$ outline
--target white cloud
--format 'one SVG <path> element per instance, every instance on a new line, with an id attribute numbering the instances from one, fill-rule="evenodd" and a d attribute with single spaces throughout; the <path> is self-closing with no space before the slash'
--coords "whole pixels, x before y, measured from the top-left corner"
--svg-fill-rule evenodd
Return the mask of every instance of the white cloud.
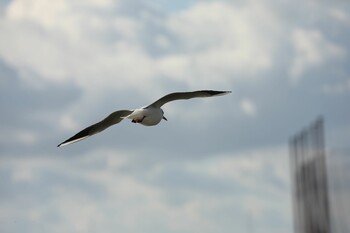
<path id="1" fill-rule="evenodd" d="M 255 104 L 249 99 L 243 99 L 240 104 L 241 109 L 246 115 L 251 116 L 251 117 L 256 116 L 257 113 Z"/>
<path id="2" fill-rule="evenodd" d="M 296 54 L 290 69 L 290 75 L 293 81 L 293 82 L 298 82 L 306 70 L 317 67 L 325 63 L 345 56 L 345 50 L 339 46 L 329 41 L 325 38 L 321 32 L 315 29 L 309 30 L 298 28 L 292 32 L 292 41 Z"/>
<path id="3" fill-rule="evenodd" d="M 259 187 L 260 179 L 264 179 L 265 172 L 270 172 L 278 179 L 285 184 L 289 183 L 289 173 L 285 173 L 288 168 L 288 157 L 286 148 L 262 148 L 257 150 L 244 151 L 233 155 L 224 155 L 211 157 L 194 163 L 188 164 L 188 168 L 194 172 L 204 173 L 207 175 L 230 181 L 236 182 L 245 187 Z M 277 187 L 265 187 L 264 189 L 279 192 Z M 279 164 L 279 167 L 274 165 Z"/>
<path id="4" fill-rule="evenodd" d="M 22 130 L 15 133 L 14 136 L 19 143 L 29 144 L 34 144 L 36 142 L 37 138 L 36 134 L 33 132 L 25 130 Z"/>
<path id="5" fill-rule="evenodd" d="M 128 87 L 132 88 L 153 86 L 161 76 L 181 82 L 193 87 L 215 85 L 221 87 L 229 85 L 234 79 L 242 80 L 241 74 L 253 75 L 271 68 L 273 61 L 272 52 L 274 45 L 270 37 L 276 29 L 276 22 L 271 11 L 263 5 L 248 3 L 240 8 L 228 3 L 197 3 L 181 12 L 173 12 L 161 19 L 150 13 L 143 21 L 132 15 L 118 14 L 118 2 L 105 1 L 101 4 L 96 1 L 73 1 L 61 0 L 53 2 L 38 0 L 29 1 L 15 0 L 10 3 L 1 19 L 0 53 L 4 60 L 16 68 L 25 79 L 33 79 L 33 75 L 38 79 L 46 79 L 56 82 L 73 82 L 86 90 L 94 90 L 107 87 L 118 89 Z M 156 57 L 150 54 L 140 38 L 148 31 L 159 48 L 171 51 Z M 146 21 L 157 21 L 163 32 L 152 35 L 153 26 Z M 178 49 L 173 48 L 177 42 Z M 262 32 L 261 27 L 266 28 Z"/>
<path id="6" fill-rule="evenodd" d="M 24 78 L 29 79 L 28 74 L 35 73 L 39 79 L 47 79 L 53 81 L 73 82 L 88 90 L 100 87 L 113 86 L 120 88 L 126 84 L 133 84 L 142 82 L 146 84 L 148 79 L 153 75 L 152 61 L 136 41 L 136 36 L 138 32 L 138 23 L 133 19 L 117 15 L 112 18 L 102 16 L 95 7 L 94 1 L 74 3 L 70 1 L 61 0 L 52 4 L 50 1 L 26 1 L 18 0 L 10 3 L 4 16 L 1 21 L 3 28 L 0 43 L 0 53 L 5 60 L 18 69 Z M 117 37 L 110 43 L 103 42 L 110 37 Z M 108 11 L 108 6 L 100 6 L 103 10 Z"/>
<path id="7" fill-rule="evenodd" d="M 284 211 L 291 208 L 283 201 L 288 192 L 281 189 L 268 179 L 270 175 L 284 183 L 288 183 L 286 165 L 286 151 L 279 149 L 262 150 L 243 152 L 238 155 L 219 155 L 201 160 L 192 161 L 174 162 L 159 161 L 148 167 L 143 165 L 142 171 L 126 169 L 138 162 L 138 155 L 123 151 L 109 150 L 96 150 L 79 157 L 48 156 L 36 158 L 24 158 L 8 157 L 2 161 L 0 168 L 3 172 L 6 166 L 12 174 L 13 188 L 17 190 L 12 207 L 3 205 L 5 209 L 21 223 L 27 221 L 30 226 L 34 226 L 39 223 L 46 232 L 54 232 L 59 229 L 69 232 L 85 232 L 90 229 L 94 228 L 104 232 L 126 231 L 131 232 L 143 232 L 148 229 L 157 232 L 229 232 L 233 225 L 238 229 L 245 230 L 245 224 L 241 224 L 246 217 L 247 212 L 252 213 L 257 222 L 266 217 L 264 213 L 271 209 L 283 215 L 284 222 L 291 217 Z M 168 171 L 174 168 L 184 174 L 178 174 L 181 178 L 185 173 L 188 178 L 176 187 L 176 193 L 171 185 L 159 184 L 155 181 L 164 179 L 163 175 Z M 207 192 L 197 188 L 197 184 L 191 183 L 192 177 L 198 177 L 202 180 L 214 180 L 227 186 L 226 191 L 221 192 L 215 191 L 215 185 Z M 25 200 L 30 203 L 42 203 L 39 205 L 23 205 L 20 200 L 23 196 L 19 193 L 24 182 L 37 187 L 26 193 Z M 170 196 L 181 197 L 186 201 L 175 204 L 168 200 Z M 226 219 L 228 208 L 231 215 L 238 217 L 235 221 L 222 222 L 222 218 Z M 271 226 L 264 225 L 265 232 L 271 232 Z M 60 221 L 50 221 L 50 216 L 56 216 Z M 43 193 L 50 193 L 49 198 L 43 198 Z M 241 191 L 236 192 L 231 187 L 237 186 Z M 245 190 L 255 190 L 247 196 Z M 28 227 L 29 232 L 37 228 Z"/>
<path id="8" fill-rule="evenodd" d="M 273 19 L 266 16 L 270 13 L 268 9 L 258 4 L 239 7 L 229 4 L 215 2 L 217 3 L 200 3 L 182 12 L 174 14 L 170 17 L 167 23 L 172 32 L 183 44 L 186 53 L 178 54 L 171 58 L 175 58 L 183 64 L 179 69 L 183 71 L 179 73 L 169 72 L 176 78 L 184 80 L 188 79 L 194 82 L 220 82 L 230 74 L 254 74 L 259 71 L 263 71 L 271 68 L 273 59 L 272 56 L 273 45 L 268 37 L 271 36 L 261 32 L 259 27 L 265 27 L 267 31 L 272 32 L 276 26 Z M 165 62 L 172 62 L 175 60 L 165 57 Z M 240 79 L 240 77 L 232 77 L 231 75 L 230 79 Z"/>
<path id="9" fill-rule="evenodd" d="M 74 27 L 76 23 L 83 23 L 84 17 L 84 11 L 79 11 L 74 13 L 74 11 L 80 8 L 85 8 L 92 11 L 93 9 L 97 10 L 104 9 L 111 7 L 116 4 L 116 1 L 106 0 L 97 1 L 95 0 L 91 0 L 85 1 L 79 0 L 72 2 L 64 0 L 58 0 L 54 2 L 49 1 L 35 0 L 28 1 L 22 0 L 17 0 L 10 3 L 7 9 L 6 14 L 9 19 L 14 20 L 27 20 L 35 22 L 44 27 L 50 29 L 65 29 L 69 28 L 69 24 L 73 24 Z M 91 23 L 87 19 L 86 23 Z"/>
<path id="10" fill-rule="evenodd" d="M 63 129 L 72 131 L 73 130 L 77 130 L 78 128 L 78 124 L 73 118 L 73 117 L 67 114 L 60 116 L 60 122 L 59 122 L 61 126 Z"/>
<path id="11" fill-rule="evenodd" d="M 329 15 L 334 19 L 338 21 L 346 24 L 350 26 L 350 18 L 348 14 L 344 11 L 342 9 L 336 8 L 331 8 L 329 11 Z"/>
<path id="12" fill-rule="evenodd" d="M 325 84 L 322 89 L 323 92 L 327 94 L 343 94 L 349 92 L 350 92 L 350 80 L 346 80 L 345 82 L 341 82 L 333 84 Z"/>
<path id="13" fill-rule="evenodd" d="M 18 129 L 12 130 L 4 129 L 1 135 L 0 136 L 0 142 L 4 144 L 21 145 L 34 145 L 39 139 L 39 135 L 37 135 L 37 133 L 31 130 L 23 129 Z"/>

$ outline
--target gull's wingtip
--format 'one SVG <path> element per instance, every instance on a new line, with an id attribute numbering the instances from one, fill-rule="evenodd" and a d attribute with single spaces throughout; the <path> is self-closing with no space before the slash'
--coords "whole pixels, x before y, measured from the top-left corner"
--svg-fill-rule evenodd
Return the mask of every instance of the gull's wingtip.
<path id="1" fill-rule="evenodd" d="M 63 142 L 59 144 L 58 143 L 57 148 L 62 147 L 68 144 L 69 144 L 71 143 Z"/>
<path id="2" fill-rule="evenodd" d="M 211 95 L 214 96 L 218 96 L 225 95 L 233 92 L 231 91 L 218 91 L 208 90 L 210 91 L 206 91 Z"/>
<path id="3" fill-rule="evenodd" d="M 58 144 L 57 147 L 62 147 L 68 144 L 71 144 L 69 143 L 65 143 L 61 142 L 63 143 Z"/>
<path id="4" fill-rule="evenodd" d="M 58 145 L 57 146 L 57 147 L 61 147 L 75 143 L 84 139 L 88 137 L 89 137 L 89 135 L 87 136 L 82 137 L 75 139 L 73 139 L 71 138 L 63 142 Z"/>

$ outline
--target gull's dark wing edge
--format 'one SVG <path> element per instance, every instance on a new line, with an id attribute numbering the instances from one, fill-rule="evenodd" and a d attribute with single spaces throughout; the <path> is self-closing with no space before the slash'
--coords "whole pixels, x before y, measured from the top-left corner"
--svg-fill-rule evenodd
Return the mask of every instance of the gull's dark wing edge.
<path id="1" fill-rule="evenodd" d="M 124 119 L 124 117 L 125 117 L 132 113 L 134 111 L 128 110 L 120 110 L 112 113 L 104 119 L 103 120 L 84 129 L 65 141 L 59 144 L 57 147 L 59 147 L 71 144 L 77 142 L 100 132 L 113 125 L 118 123 Z"/>
<path id="2" fill-rule="evenodd" d="M 178 100 L 188 99 L 202 97 L 211 97 L 224 95 L 232 92 L 230 91 L 223 91 L 205 90 L 199 90 L 201 91 L 185 92 L 179 92 L 171 93 L 167 95 L 164 96 L 148 106 L 149 107 L 154 107 L 159 108 L 165 104 L 171 101 Z"/>

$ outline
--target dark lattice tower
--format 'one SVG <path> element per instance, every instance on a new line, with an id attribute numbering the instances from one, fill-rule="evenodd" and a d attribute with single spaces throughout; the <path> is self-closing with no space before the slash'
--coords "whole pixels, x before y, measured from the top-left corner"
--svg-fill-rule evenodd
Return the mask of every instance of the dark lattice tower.
<path id="1" fill-rule="evenodd" d="M 290 140 L 290 163 L 292 175 L 293 195 L 294 229 L 296 233 L 330 233 L 331 229 L 330 224 L 330 218 L 326 164 L 325 151 L 324 132 L 323 119 L 320 118 L 310 126 L 299 133 Z"/>

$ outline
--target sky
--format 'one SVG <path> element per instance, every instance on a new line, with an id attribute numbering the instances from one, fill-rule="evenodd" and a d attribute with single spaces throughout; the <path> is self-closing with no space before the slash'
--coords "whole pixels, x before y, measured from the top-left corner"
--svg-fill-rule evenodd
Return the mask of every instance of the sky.
<path id="1" fill-rule="evenodd" d="M 294 1 L 212 0 L 147 1 L 135 0 L 0 0 L 0 131 L 0 232 L 25 233 L 57 232 L 78 233 L 82 232 L 175 233 L 251 232 L 293 233 L 292 202 L 288 147 L 289 139 L 321 115 L 325 120 L 326 142 L 328 154 L 339 159 L 331 160 L 330 170 L 336 170 L 334 177 L 349 177 L 347 157 L 350 134 L 350 58 L 350 3 L 344 0 L 298 0 Z M 126 120 L 93 137 L 62 148 L 56 146 L 82 129 L 102 119 L 115 110 L 132 109 L 148 105 L 169 92 L 201 90 L 201 89 L 230 90 L 232 94 L 213 98 L 171 102 L 163 107 L 167 120 L 152 128 L 134 124 Z"/>

